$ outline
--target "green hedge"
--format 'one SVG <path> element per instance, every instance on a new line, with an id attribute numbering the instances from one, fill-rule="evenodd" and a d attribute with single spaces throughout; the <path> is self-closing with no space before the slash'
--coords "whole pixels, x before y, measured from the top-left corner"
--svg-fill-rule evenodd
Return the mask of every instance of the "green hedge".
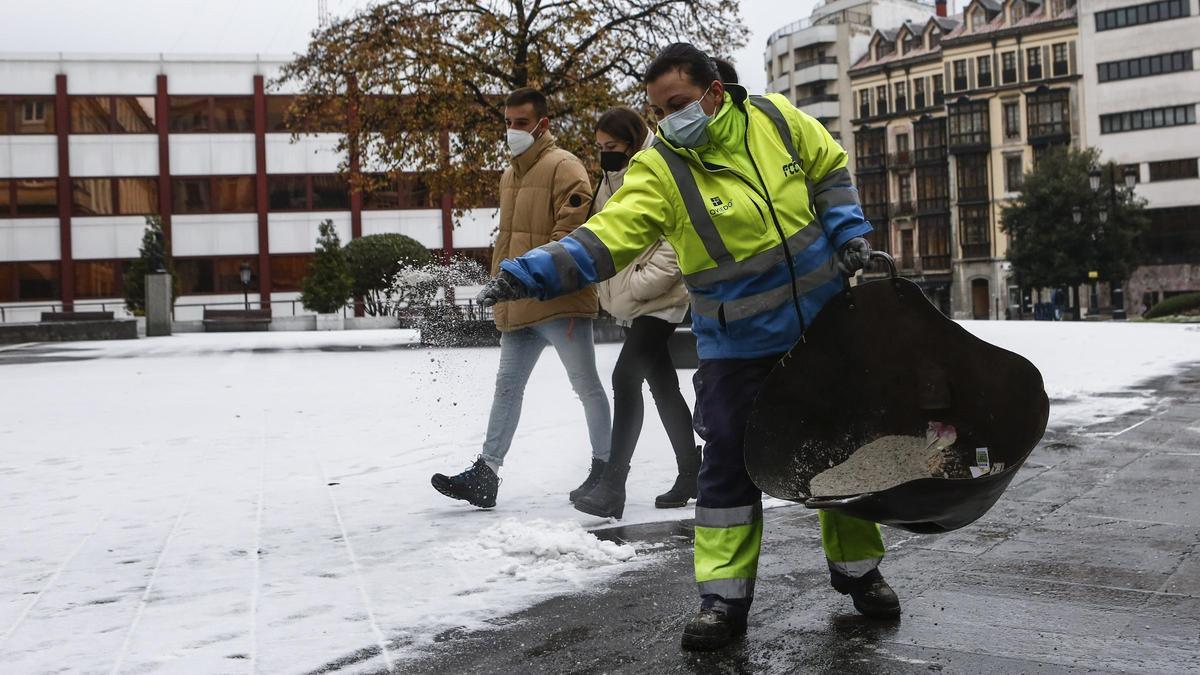
<path id="1" fill-rule="evenodd" d="M 1200 293 L 1188 293 L 1168 298 L 1155 305 L 1145 313 L 1144 318 L 1152 319 L 1175 315 L 1194 310 L 1200 310 Z"/>

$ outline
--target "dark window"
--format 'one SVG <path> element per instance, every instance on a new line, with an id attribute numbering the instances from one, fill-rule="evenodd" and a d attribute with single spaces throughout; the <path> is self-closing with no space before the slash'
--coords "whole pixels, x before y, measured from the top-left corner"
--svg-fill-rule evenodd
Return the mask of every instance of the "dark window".
<path id="1" fill-rule="evenodd" d="M 300 210 L 308 210 L 307 195 L 307 176 L 301 175 L 277 175 L 268 177 L 269 208 L 273 211 Z"/>
<path id="2" fill-rule="evenodd" d="M 0 262 L 0 302 L 10 302 L 16 300 L 16 275 L 15 264 Z"/>
<path id="3" fill-rule="evenodd" d="M 1004 129 L 1006 139 L 1013 140 L 1020 138 L 1020 104 L 1016 101 L 1011 102 L 1007 102 L 1003 104 Z"/>
<path id="4" fill-rule="evenodd" d="M 914 95 L 914 109 L 920 109 L 925 108 L 927 105 L 925 81 L 925 78 L 921 77 L 913 81 Z"/>
<path id="5" fill-rule="evenodd" d="M 287 112 L 296 97 L 290 96 L 267 96 L 265 100 L 266 120 L 266 132 L 289 132 L 290 130 L 287 125 Z M 272 276 L 274 280 L 274 265 L 272 265 Z"/>
<path id="6" fill-rule="evenodd" d="M 59 285 L 59 262 L 20 262 L 15 264 L 16 290 L 16 301 L 58 300 L 60 296 Z"/>
<path id="7" fill-rule="evenodd" d="M 12 97 L 7 100 L 7 105 L 11 106 L 8 116 L 11 129 L 3 133 L 24 134 L 52 134 L 56 132 L 55 120 L 54 97 Z M 5 101 L 0 98 L 0 105 L 4 105 Z"/>
<path id="8" fill-rule="evenodd" d="M 973 202 L 988 201 L 989 197 L 988 189 L 987 170 L 988 155 L 984 153 L 961 155 L 957 158 L 957 186 L 959 202 Z"/>
<path id="9" fill-rule="evenodd" d="M 14 179 L 12 183 L 15 194 L 13 200 L 15 207 L 15 215 L 28 217 L 47 216 L 56 216 L 58 211 L 57 196 L 57 181 L 53 179 Z"/>
<path id="10" fill-rule="evenodd" d="M 944 102 L 944 80 L 943 75 L 933 75 L 933 91 L 934 105 L 942 105 Z"/>
<path id="11" fill-rule="evenodd" d="M 1009 192 L 1015 192 L 1019 190 L 1023 182 L 1023 158 L 1019 155 L 1010 155 L 1005 157 L 1005 189 Z"/>
<path id="12" fill-rule="evenodd" d="M 255 212 L 257 207 L 255 178 L 251 176 L 214 177 L 214 206 L 216 211 L 224 213 L 240 213 Z"/>
<path id="13" fill-rule="evenodd" d="M 887 195 L 886 178 L 884 174 L 865 174 L 857 177 L 856 181 L 862 206 L 869 219 L 874 220 L 886 217 Z"/>
<path id="14" fill-rule="evenodd" d="M 1008 84 L 1015 83 L 1017 79 L 1016 52 L 1011 51 L 1001 54 L 1002 64 L 1001 80 L 1003 84 Z"/>
<path id="15" fill-rule="evenodd" d="M 963 206 L 959 207 L 960 236 L 963 258 L 969 258 L 985 257 L 990 256 L 989 207 L 986 203 L 977 205 Z"/>
<path id="16" fill-rule="evenodd" d="M 1196 158 L 1149 162 L 1149 178 L 1150 182 L 1195 178 L 1200 177 L 1198 170 L 1199 165 Z"/>
<path id="17" fill-rule="evenodd" d="M 979 87 L 988 87 L 992 86 L 991 57 L 986 55 L 977 58 L 977 83 Z"/>
<path id="18" fill-rule="evenodd" d="M 112 215 L 116 213 L 113 183 L 112 179 L 100 178 L 92 178 L 88 179 L 72 179 L 73 191 L 72 195 L 74 215 L 84 216 L 99 215 Z"/>
<path id="19" fill-rule="evenodd" d="M 940 32 L 936 29 L 931 32 L 929 37 L 930 49 L 934 48 L 940 45 L 941 40 L 942 36 Z"/>
<path id="20" fill-rule="evenodd" d="M 1026 50 L 1026 59 L 1027 79 L 1031 80 L 1042 79 L 1041 47 L 1034 47 Z"/>
<path id="21" fill-rule="evenodd" d="M 149 178 L 119 178 L 115 180 L 117 192 L 118 215 L 146 215 L 158 213 L 158 202 L 157 179 Z"/>
<path id="22" fill-rule="evenodd" d="M 1068 48 L 1067 43 L 1057 43 L 1052 46 L 1052 65 L 1053 75 L 1056 77 L 1064 76 L 1069 74 L 1069 65 Z"/>
<path id="23" fill-rule="evenodd" d="M 886 149 L 886 131 L 882 129 L 871 129 L 869 130 L 861 130 L 855 133 L 855 143 L 856 165 L 858 171 L 866 171 L 874 169 L 880 169 L 885 165 Z"/>
<path id="24" fill-rule="evenodd" d="M 918 167 L 917 172 L 917 210 L 919 214 L 946 212 L 949 207 L 949 184 L 947 166 L 941 165 Z"/>
<path id="25" fill-rule="evenodd" d="M 253 97 L 233 96 L 171 96 L 169 104 L 170 112 L 169 130 L 173 132 L 236 132 L 247 133 L 254 132 Z"/>
<path id="26" fill-rule="evenodd" d="M 1151 222 L 1141 237 L 1149 259 L 1145 262 L 1156 264 L 1191 264 L 1200 257 L 1200 207 L 1192 206 L 1155 209 L 1148 209 L 1144 212 Z"/>
<path id="27" fill-rule="evenodd" d="M 953 85 L 954 91 L 963 91 L 968 88 L 967 67 L 967 61 L 964 59 L 960 59 L 953 62 Z"/>
<path id="28" fill-rule="evenodd" d="M 194 96 L 171 96 L 169 100 L 169 131 L 174 132 L 207 132 L 212 131 L 210 97 Z"/>
<path id="29" fill-rule="evenodd" d="M 1107 62 L 1098 64 L 1098 80 L 1102 82 L 1144 77 L 1183 71 L 1189 71 L 1193 69 L 1193 54 L 1192 50 L 1187 50 L 1118 61 Z"/>
<path id="30" fill-rule="evenodd" d="M 14 201 L 13 192 L 14 187 L 10 181 L 4 180 L 0 180 L 0 218 L 14 216 L 13 205 Z"/>
<path id="31" fill-rule="evenodd" d="M 897 176 L 898 185 L 899 199 L 902 210 L 911 210 L 913 201 L 912 186 L 912 178 L 910 173 L 902 173 Z"/>
<path id="32" fill-rule="evenodd" d="M 246 133 L 254 131 L 254 122 L 253 101 L 252 97 L 213 97 L 213 130 L 217 132 L 235 132 Z"/>
<path id="33" fill-rule="evenodd" d="M 212 206 L 211 179 L 207 177 L 197 177 L 195 178 L 174 178 L 172 185 L 173 213 L 178 214 L 201 213 L 211 213 L 213 210 Z"/>
<path id="34" fill-rule="evenodd" d="M 122 275 L 124 264 L 120 261 L 78 261 L 74 261 L 74 283 L 75 297 L 84 299 L 105 298 L 117 298 L 122 296 L 123 292 Z"/>
<path id="35" fill-rule="evenodd" d="M 435 200 L 423 180 L 415 174 L 403 174 L 397 179 L 380 177 L 375 185 L 364 193 L 364 209 L 372 210 L 417 209 L 436 208 Z"/>
<path id="36" fill-rule="evenodd" d="M 870 89 L 863 89 L 859 91 L 859 118 L 866 118 L 871 116 L 870 99 Z"/>
<path id="37" fill-rule="evenodd" d="M 946 118 L 937 118 L 936 119 L 918 120 L 914 125 L 915 158 L 918 163 L 925 162 L 944 162 L 946 155 Z"/>
<path id="38" fill-rule="evenodd" d="M 83 178 L 73 180 L 73 214 L 80 216 L 107 215 L 150 215 L 158 212 L 157 193 L 157 178 Z"/>
<path id="39" fill-rule="evenodd" d="M 1137 25 L 1186 17 L 1190 14 L 1190 0 L 1160 0 L 1139 5 L 1098 12 L 1095 14 L 1096 32 L 1128 27 Z"/>
<path id="40" fill-rule="evenodd" d="M 951 147 L 962 146 L 987 145 L 989 141 L 988 100 L 981 101 L 970 101 L 950 106 L 949 119 L 949 143 Z"/>
<path id="41" fill-rule="evenodd" d="M 950 227 L 949 214 L 934 214 L 918 217 L 920 249 L 923 267 L 926 271 L 949 269 L 951 260 L 950 249 Z"/>
<path id="42" fill-rule="evenodd" d="M 889 112 L 888 105 L 888 90 L 886 85 L 880 85 L 876 87 L 876 97 L 877 101 L 876 110 L 876 115 L 885 115 Z"/>
<path id="43" fill-rule="evenodd" d="M 312 202 L 311 209 L 316 210 L 348 210 L 350 206 L 349 188 L 344 177 L 337 175 L 314 175 L 312 179 Z"/>
<path id="44" fill-rule="evenodd" d="M 10 101 L 4 97 L 0 97 L 0 135 L 5 135 L 14 133 L 10 127 L 10 121 L 11 117 L 10 110 Z M 0 285 L 0 293 L 3 293 L 3 286 Z M 3 279 L 0 279 L 0 284 L 3 283 Z M 2 269 L 8 269 L 1 266 Z"/>
<path id="45" fill-rule="evenodd" d="M 70 100 L 70 131 L 77 134 L 98 133 L 112 134 L 117 133 L 152 133 L 156 130 L 154 97 L 112 96 L 73 96 Z"/>
<path id="46" fill-rule="evenodd" d="M 894 84 L 895 107 L 895 112 L 902 113 L 907 111 L 907 83 L 903 82 L 898 82 Z"/>
<path id="47" fill-rule="evenodd" d="M 241 293 L 243 289 L 240 279 L 240 270 L 243 263 L 248 263 L 252 270 L 250 282 L 246 289 L 250 291 L 257 291 L 259 286 L 258 263 L 257 255 L 244 257 L 214 258 L 175 258 L 173 262 L 183 295 L 211 293 Z"/>
<path id="48" fill-rule="evenodd" d="M 1147 129 L 1195 124 L 1196 120 L 1194 104 L 1185 105 L 1100 115 L 1101 130 L 1102 134 L 1127 132 Z"/>
<path id="49" fill-rule="evenodd" d="M 1069 90 L 1058 90 L 1041 93 L 1034 93 L 1027 96 L 1028 139 L 1032 142 L 1041 139 L 1065 137 L 1070 135 L 1070 113 Z"/>
<path id="50" fill-rule="evenodd" d="M 308 274 L 308 268 L 314 257 L 313 253 L 303 254 L 270 255 L 270 263 L 273 291 L 288 292 L 300 291 L 302 281 Z"/>

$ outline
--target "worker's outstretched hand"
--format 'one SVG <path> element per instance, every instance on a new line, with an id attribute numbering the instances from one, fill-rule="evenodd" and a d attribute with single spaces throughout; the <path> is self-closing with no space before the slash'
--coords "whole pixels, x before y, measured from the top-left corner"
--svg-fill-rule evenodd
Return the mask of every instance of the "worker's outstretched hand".
<path id="1" fill-rule="evenodd" d="M 871 252 L 871 248 L 868 242 L 862 237 L 855 237 L 844 244 L 838 254 L 838 265 L 841 272 L 847 275 L 853 275 L 858 271 L 865 268 L 869 263 Z"/>
<path id="2" fill-rule="evenodd" d="M 480 305 L 486 307 L 493 306 L 499 302 L 515 300 L 530 297 L 530 292 L 515 276 L 505 270 L 501 270 L 497 276 L 488 282 L 476 297 L 476 302 Z"/>

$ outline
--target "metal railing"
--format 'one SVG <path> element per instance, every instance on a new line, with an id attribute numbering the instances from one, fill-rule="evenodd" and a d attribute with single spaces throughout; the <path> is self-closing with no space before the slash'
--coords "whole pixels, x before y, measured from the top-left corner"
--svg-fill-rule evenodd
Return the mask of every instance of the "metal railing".
<path id="1" fill-rule="evenodd" d="M 805 97 L 796 101 L 797 107 L 802 106 L 825 102 L 837 102 L 839 99 L 838 94 L 834 93 L 835 94 L 822 94 Z"/>
<path id="2" fill-rule="evenodd" d="M 0 323 L 7 323 L 10 313 L 24 312 L 29 311 L 40 313 L 45 310 L 54 313 L 65 311 L 61 302 L 53 303 L 15 304 L 5 306 L 0 304 Z M 106 300 L 102 301 L 77 301 L 72 303 L 74 308 L 87 307 L 98 307 L 100 311 L 109 311 L 107 307 L 114 307 L 114 312 L 124 310 L 125 304 L 123 300 Z"/>
<path id="3" fill-rule="evenodd" d="M 818 57 L 804 60 L 796 63 L 793 70 L 798 71 L 810 67 L 818 65 L 835 64 L 837 63 L 837 57 L 835 56 L 822 55 Z"/>
<path id="4" fill-rule="evenodd" d="M 940 255 L 921 255 L 922 266 L 925 271 L 942 270 L 946 270 L 950 269 L 951 257 L 949 254 L 944 254 Z"/>

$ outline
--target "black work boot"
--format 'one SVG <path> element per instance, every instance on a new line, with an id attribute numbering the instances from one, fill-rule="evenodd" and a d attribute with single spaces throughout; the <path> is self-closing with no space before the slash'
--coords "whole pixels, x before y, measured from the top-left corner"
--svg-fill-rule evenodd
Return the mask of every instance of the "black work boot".
<path id="1" fill-rule="evenodd" d="M 577 488 L 569 493 L 569 500 L 573 503 L 581 497 L 591 491 L 598 482 L 603 474 L 607 463 L 601 460 L 593 458 L 590 470 L 588 475 L 584 482 Z"/>
<path id="2" fill-rule="evenodd" d="M 677 464 L 679 473 L 672 487 L 667 492 L 656 497 L 655 502 L 656 508 L 674 508 L 685 507 L 690 499 L 697 498 L 697 480 L 701 459 L 701 446 L 696 446 L 695 451 L 676 455 Z"/>
<path id="3" fill-rule="evenodd" d="M 577 510 L 594 516 L 618 519 L 622 518 L 626 495 L 625 490 L 626 479 L 630 466 L 618 467 L 612 464 L 608 464 L 601 478 L 591 490 L 574 501 L 574 506 Z"/>
<path id="4" fill-rule="evenodd" d="M 468 470 L 454 476 L 447 476 L 440 473 L 434 474 L 431 480 L 433 487 L 446 496 L 456 499 L 465 500 L 475 506 L 482 508 L 491 508 L 495 506 L 498 487 L 500 480 L 496 473 L 479 457 Z"/>
<path id="5" fill-rule="evenodd" d="M 735 617 L 717 608 L 702 608 L 686 625 L 682 633 L 681 646 L 686 651 L 710 651 L 719 649 L 728 645 L 737 637 L 746 633 L 746 621 L 744 617 Z"/>
<path id="6" fill-rule="evenodd" d="M 848 578 L 836 572 L 831 572 L 834 587 L 841 593 L 850 595 L 856 610 L 868 617 L 880 619 L 892 619 L 900 617 L 901 609 L 897 595 L 876 569 L 857 579 Z"/>

